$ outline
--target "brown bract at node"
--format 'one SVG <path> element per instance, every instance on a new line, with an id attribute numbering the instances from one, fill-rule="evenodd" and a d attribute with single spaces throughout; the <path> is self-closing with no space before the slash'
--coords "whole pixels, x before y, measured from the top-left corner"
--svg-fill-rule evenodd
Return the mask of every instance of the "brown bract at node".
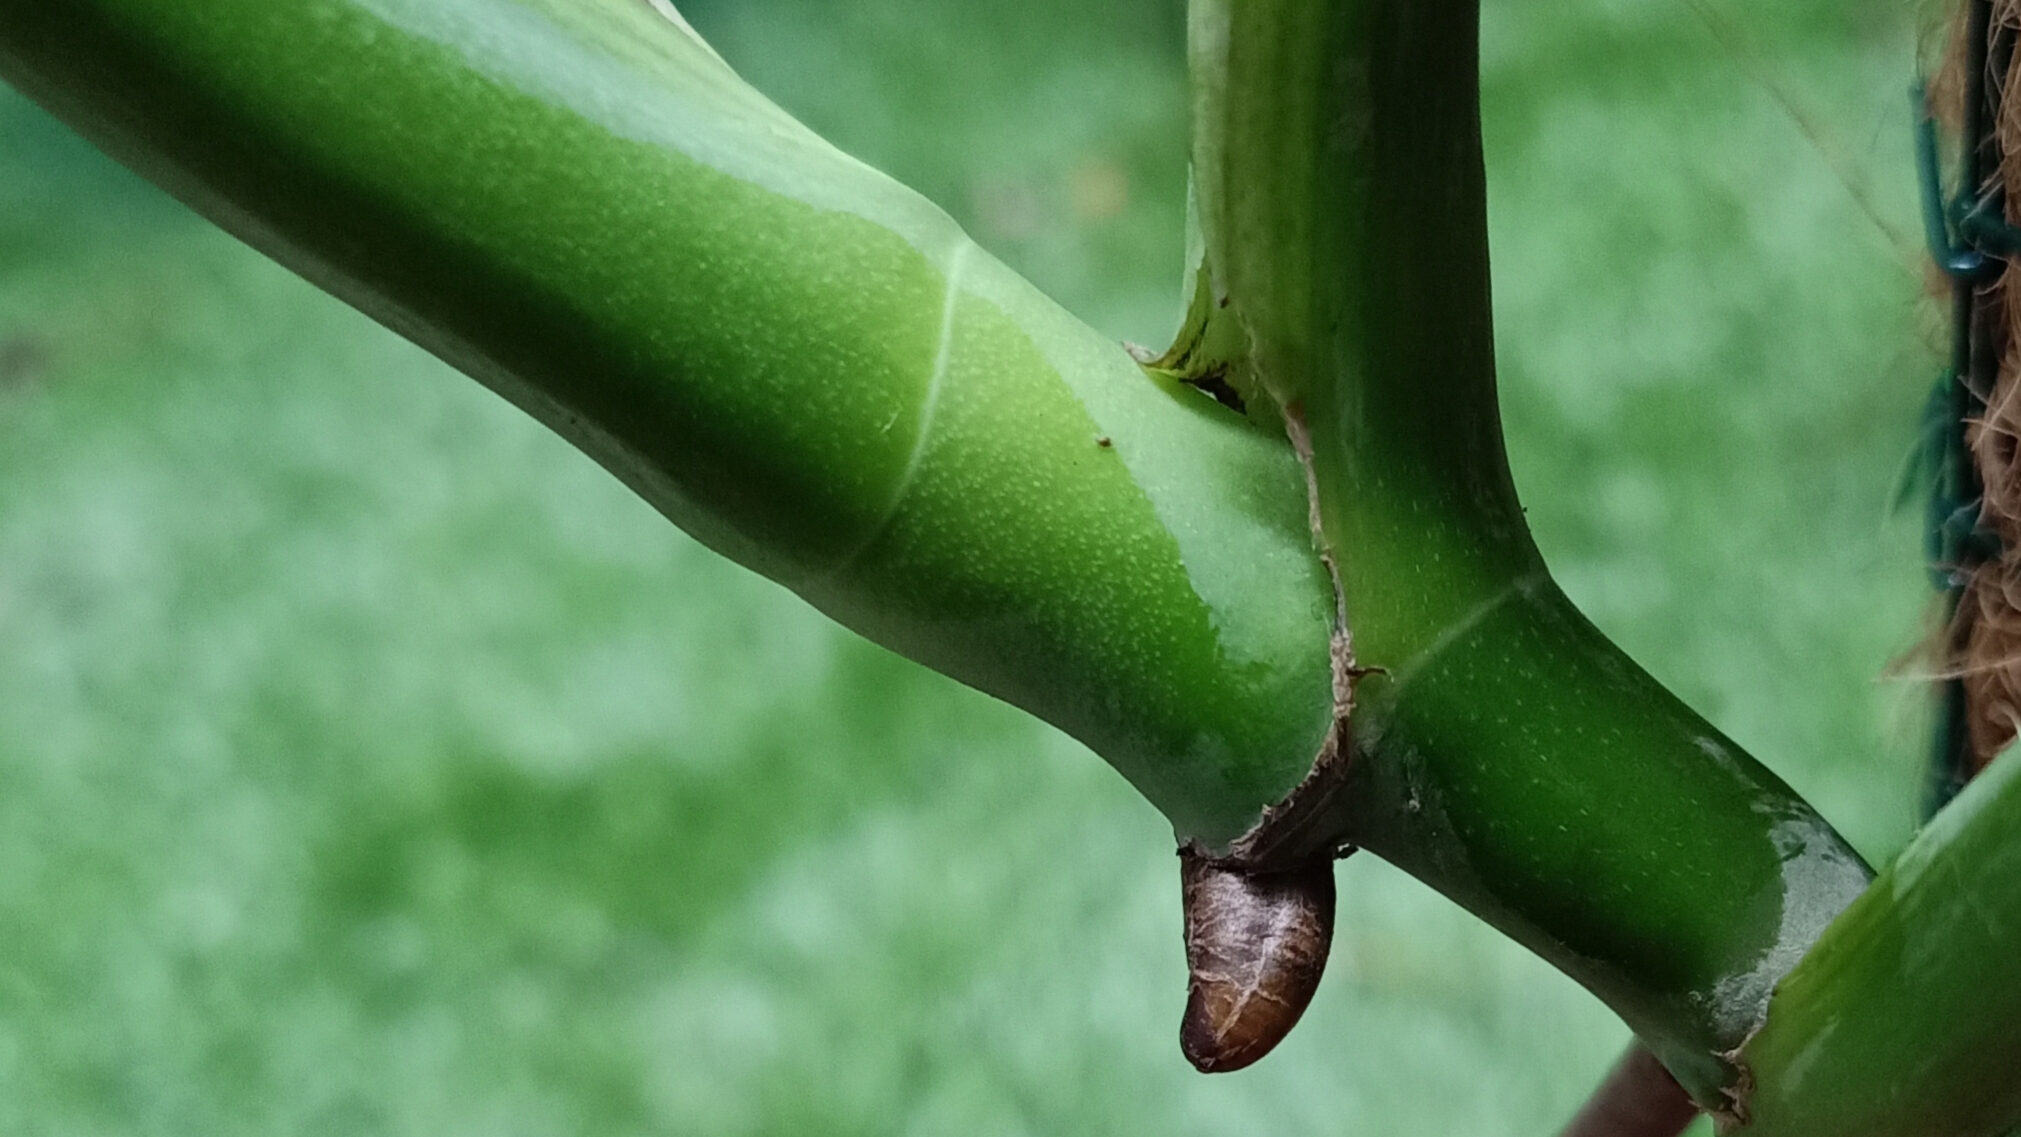
<path id="1" fill-rule="evenodd" d="M 1331 945 L 1336 897 L 1330 858 L 1284 872 L 1254 872 L 1182 848 L 1181 856 L 1186 951 L 1190 975 L 1188 1000 L 1181 1028 L 1181 1047 L 1188 1060 L 1203 1073 L 1227 1072 L 1244 1068 L 1270 1052 L 1296 1025 L 1317 989 Z"/>

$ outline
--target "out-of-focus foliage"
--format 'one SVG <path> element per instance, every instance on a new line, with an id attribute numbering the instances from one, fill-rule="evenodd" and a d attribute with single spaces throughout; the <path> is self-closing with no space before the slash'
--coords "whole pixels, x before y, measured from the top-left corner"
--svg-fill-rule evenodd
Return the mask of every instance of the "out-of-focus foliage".
<path id="1" fill-rule="evenodd" d="M 1368 857 L 1344 864 L 1338 949 L 1316 1006 L 1283 1050 L 1250 1073 L 1205 1080 L 1185 1067 L 1174 1038 L 1183 985 L 1175 863 L 1158 818 L 1097 760 L 1029 720 L 836 631 L 784 593 L 703 553 L 584 459 L 479 388 L 197 221 L 11 95 L 0 95 L 0 1132 L 40 1134 L 983 1134 L 1540 1133 L 1570 1109 L 1622 1040 L 1621 1027 L 1568 981 Z M 1780 771 L 1874 856 L 1893 851 L 1912 822 L 1922 730 L 1916 692 L 1882 673 L 1917 637 L 1924 604 L 1913 519 L 1887 507 L 1936 355 L 1915 254 L 1857 207 L 1855 189 L 1904 235 L 1913 225 L 1903 91 L 1914 44 L 1901 6 L 1873 0 L 1718 6 L 1734 33 L 1719 39 L 1688 3 L 1489 3 L 1485 87 L 1505 407 L 1518 478 L 1546 553 L 1576 599 L 1662 679 Z M 834 140 L 940 200 L 986 244 L 1106 331 L 1155 342 L 1176 322 L 1185 146 L 1180 3 L 714 0 L 682 7 L 749 79 Z M 1806 110 L 1807 129 L 1769 94 L 1762 73 Z"/>

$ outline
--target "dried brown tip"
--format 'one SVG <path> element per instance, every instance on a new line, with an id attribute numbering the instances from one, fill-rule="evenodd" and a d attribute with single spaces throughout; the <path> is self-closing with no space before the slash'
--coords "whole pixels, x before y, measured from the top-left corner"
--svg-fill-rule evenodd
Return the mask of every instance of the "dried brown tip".
<path id="1" fill-rule="evenodd" d="M 1180 1031 L 1181 1050 L 1198 1071 L 1209 1073 L 1240 1070 L 1268 1054 L 1296 1025 L 1317 989 L 1331 945 L 1336 897 L 1331 860 L 1323 860 L 1290 872 L 1262 874 L 1231 867 L 1181 849 L 1186 954 L 1190 973 L 1188 1000 Z"/>

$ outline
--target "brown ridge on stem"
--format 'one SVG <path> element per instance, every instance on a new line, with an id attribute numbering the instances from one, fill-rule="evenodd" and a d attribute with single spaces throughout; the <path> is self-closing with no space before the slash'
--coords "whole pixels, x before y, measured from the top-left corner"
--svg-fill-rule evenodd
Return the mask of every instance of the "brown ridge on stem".
<path id="1" fill-rule="evenodd" d="M 1306 777 L 1219 857 L 1191 843 L 1181 849 L 1184 928 L 1189 977 L 1188 1000 L 1181 1024 L 1181 1050 L 1198 1071 L 1209 1073 L 1242 1069 L 1263 1057 L 1289 1034 L 1314 996 L 1330 951 L 1336 898 L 1331 862 L 1349 852 L 1327 826 L 1350 765 L 1349 721 L 1356 682 L 1365 671 L 1356 666 L 1337 561 L 1322 531 L 1312 446 L 1300 407 L 1285 408 L 1286 429 L 1305 473 L 1312 535 L 1333 587 L 1335 602 L 1330 651 L 1334 721 Z"/>
<path id="2" fill-rule="evenodd" d="M 1253 828 L 1231 844 L 1225 859 L 1238 864 L 1267 869 L 1312 859 L 1329 859 L 1340 854 L 1337 837 L 1324 827 L 1352 764 L 1352 743 L 1349 726 L 1355 699 L 1355 685 L 1367 671 L 1357 665 L 1337 556 L 1323 532 L 1312 445 L 1302 408 L 1294 403 L 1283 411 L 1286 430 L 1305 475 L 1308 494 L 1308 516 L 1317 552 L 1326 570 L 1335 598 L 1330 648 L 1334 721 L 1306 777 L 1280 801 L 1267 808 Z"/>

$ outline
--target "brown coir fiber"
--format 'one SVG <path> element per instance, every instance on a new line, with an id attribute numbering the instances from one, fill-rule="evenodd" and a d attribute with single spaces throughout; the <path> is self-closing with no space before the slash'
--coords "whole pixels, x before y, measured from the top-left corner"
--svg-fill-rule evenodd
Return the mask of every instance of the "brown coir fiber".
<path id="1" fill-rule="evenodd" d="M 1997 537 L 2001 552 L 1962 567 L 1964 581 L 1951 622 L 1942 634 L 1939 654 L 1943 673 L 1963 682 L 1965 709 L 1965 774 L 1975 773 L 2014 740 L 2021 727 L 2021 283 L 2011 262 L 1992 281 L 1977 287 L 1974 306 L 1974 356 L 1998 362 L 1983 414 L 1966 422 L 1966 439 L 1985 489 L 1979 527 Z M 2000 98 L 1993 126 L 2000 159 L 1984 190 L 2004 190 L 2007 220 L 2015 223 L 2021 199 L 2021 98 Z M 1962 118 L 1965 20 L 1961 15 L 1941 80 L 1932 87 L 1932 100 L 1942 117 L 1955 126 Z M 1995 38 L 2012 37 L 2021 26 L 2021 0 L 1994 0 L 1992 25 Z M 1986 79 L 1994 91 L 2021 93 L 2021 52 L 2003 67 L 1996 63 Z"/>

